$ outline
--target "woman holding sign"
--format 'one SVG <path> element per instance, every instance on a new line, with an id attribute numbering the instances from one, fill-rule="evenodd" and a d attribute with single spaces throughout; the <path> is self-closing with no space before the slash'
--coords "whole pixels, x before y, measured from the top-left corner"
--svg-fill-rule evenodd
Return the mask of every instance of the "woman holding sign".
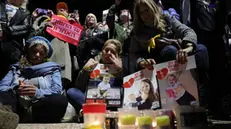
<path id="1" fill-rule="evenodd" d="M 100 73 L 91 74 L 92 72 L 96 67 L 99 63 L 102 64 L 110 64 L 111 68 L 110 66 L 109 70 L 111 69 L 115 70 L 114 75 L 118 80 L 121 80 L 121 86 L 122 84 L 122 62 L 120 57 L 119 54 L 121 50 L 121 44 L 118 40 L 112 39 L 106 41 L 101 52 L 101 54 L 94 59 L 90 59 L 85 65 L 78 75 L 77 80 L 75 84 L 75 88 L 72 88 L 67 91 L 67 95 L 71 101 L 71 103 L 75 108 L 76 110 L 80 110 L 82 107 L 82 105 L 85 101 L 85 96 L 82 94 L 86 92 L 88 84 L 90 79 L 90 74 L 92 77 L 96 75 L 94 74 L 98 74 Z M 101 87 L 101 88 L 98 89 L 100 90 L 99 92 L 103 93 L 103 90 L 107 89 L 108 87 L 102 90 L 102 86 L 98 86 Z"/>
<path id="2" fill-rule="evenodd" d="M 160 63 L 168 61 L 177 59 L 178 63 L 184 64 L 187 60 L 186 58 L 188 55 L 195 54 L 198 69 L 206 71 L 208 68 L 208 55 L 206 47 L 200 44 L 197 44 L 197 37 L 195 33 L 192 29 L 181 23 L 176 19 L 168 14 L 162 14 L 162 11 L 153 0 L 137 0 L 134 7 L 134 18 L 132 34 L 132 39 L 130 49 L 130 72 L 132 73 L 142 68 L 152 69 L 153 64 Z M 168 39 L 181 39 L 179 40 L 170 40 Z"/>

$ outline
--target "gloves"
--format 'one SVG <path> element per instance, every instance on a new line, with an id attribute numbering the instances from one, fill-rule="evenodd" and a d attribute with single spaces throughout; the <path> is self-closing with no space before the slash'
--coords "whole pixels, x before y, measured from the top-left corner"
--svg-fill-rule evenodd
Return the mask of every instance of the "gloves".
<path id="1" fill-rule="evenodd" d="M 4 36 L 8 36 L 11 35 L 11 31 L 8 25 L 6 24 L 1 24 L 2 29 L 3 33 Z"/>

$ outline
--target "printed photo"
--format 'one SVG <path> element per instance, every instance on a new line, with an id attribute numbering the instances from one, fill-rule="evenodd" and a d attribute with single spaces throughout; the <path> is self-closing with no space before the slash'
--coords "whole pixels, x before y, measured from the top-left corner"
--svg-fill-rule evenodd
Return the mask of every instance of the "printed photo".
<path id="1" fill-rule="evenodd" d="M 169 103 L 176 103 L 172 106 L 175 107 L 178 105 L 191 105 L 198 104 L 199 102 L 198 97 L 197 84 L 196 80 L 192 77 L 191 71 L 194 71 L 192 70 L 188 70 L 188 71 L 172 73 L 172 74 L 167 75 L 166 79 L 159 81 L 160 86 L 162 87 L 160 92 L 163 93 L 165 92 L 165 94 L 162 94 L 162 98 L 166 98 L 167 100 L 167 102 L 171 101 L 175 101 Z M 163 105 L 169 105 L 164 103 L 163 103 Z M 166 91 L 161 91 L 164 90 Z"/>
<path id="2" fill-rule="evenodd" d="M 171 61 L 169 62 L 156 65 L 155 68 L 157 71 L 157 76 L 160 94 L 161 104 L 162 108 L 169 109 L 173 109 L 177 107 L 177 106 L 186 105 L 199 105 L 198 88 L 197 81 L 196 66 L 194 57 L 190 57 L 189 59 L 188 57 L 188 63 L 184 65 L 180 65 L 175 61 Z"/>
<path id="3" fill-rule="evenodd" d="M 123 106 L 124 108 L 129 107 L 138 107 L 139 110 L 148 109 L 155 109 L 160 108 L 160 99 L 158 91 L 158 88 L 155 75 L 149 74 L 147 74 L 143 71 L 139 71 L 141 72 L 136 73 L 124 78 L 124 88 L 125 86 L 124 93 L 124 102 Z M 127 83 L 130 84 L 132 86 L 128 87 L 126 86 Z M 134 81 L 132 81 L 133 79 L 134 77 Z M 139 74 L 139 76 L 136 75 Z M 148 71 L 151 72 L 153 71 Z M 127 82 L 125 81 L 127 80 Z"/>
<path id="4" fill-rule="evenodd" d="M 109 74 L 103 74 L 105 75 L 100 75 L 101 77 L 97 79 L 91 79 L 89 83 L 87 94 L 87 99 L 120 99 L 120 92 L 121 92 L 119 87 L 117 83 L 116 85 L 115 79 Z"/>

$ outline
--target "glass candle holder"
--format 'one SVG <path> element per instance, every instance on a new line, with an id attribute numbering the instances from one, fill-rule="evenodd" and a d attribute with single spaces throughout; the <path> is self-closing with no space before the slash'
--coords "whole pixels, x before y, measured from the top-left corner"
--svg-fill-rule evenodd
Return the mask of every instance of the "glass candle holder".
<path id="1" fill-rule="evenodd" d="M 154 119 L 154 111 L 152 110 L 143 110 L 142 112 L 141 110 L 141 114 L 137 119 L 138 125 L 138 129 L 153 129 L 153 126 L 156 126 L 152 124 L 154 124 L 155 121 L 153 121 Z"/>
<path id="2" fill-rule="evenodd" d="M 84 129 L 104 129 L 105 127 L 105 120 L 106 108 L 106 104 L 102 103 L 89 103 L 87 104 L 83 104 L 84 121 Z"/>
<path id="3" fill-rule="evenodd" d="M 137 122 L 136 121 L 138 115 L 139 117 L 139 112 L 137 108 L 120 108 L 118 109 L 119 115 L 119 120 L 118 125 L 119 129 L 136 129 Z"/>
<path id="4" fill-rule="evenodd" d="M 155 116 L 156 114 L 155 119 L 156 125 L 156 129 L 171 129 L 171 128 L 170 124 L 171 126 L 171 121 L 170 117 L 171 115 L 171 111 L 167 110 L 166 110 L 162 109 L 164 110 L 159 110 L 155 112 Z"/>

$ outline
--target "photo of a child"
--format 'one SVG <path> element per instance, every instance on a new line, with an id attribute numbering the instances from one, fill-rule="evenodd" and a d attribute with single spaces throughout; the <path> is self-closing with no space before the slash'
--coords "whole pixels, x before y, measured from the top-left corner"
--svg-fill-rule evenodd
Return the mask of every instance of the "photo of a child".
<path id="1" fill-rule="evenodd" d="M 169 98 L 173 98 L 179 105 L 192 105 L 192 103 L 196 101 L 196 98 L 186 90 L 182 84 L 178 80 L 177 75 L 173 74 L 171 74 L 167 76 L 167 80 L 166 78 L 168 84 L 168 88 L 166 88 L 166 93 Z"/>
<path id="2" fill-rule="evenodd" d="M 106 98 L 106 97 L 108 93 L 108 89 L 112 88 L 111 87 L 110 82 L 110 76 L 111 75 L 108 74 L 104 75 L 102 80 L 104 80 L 98 84 L 98 98 Z"/>
<path id="3" fill-rule="evenodd" d="M 153 85 L 150 79 L 146 78 L 142 80 L 141 79 L 140 85 L 140 89 L 139 94 L 138 96 L 134 94 L 132 94 L 128 95 L 128 97 L 131 101 L 135 102 L 137 102 L 133 104 L 133 107 L 138 107 L 139 110 L 148 109 L 152 109 L 153 105 L 154 107 L 155 102 L 159 104 L 159 96 L 158 92 L 155 92 L 154 89 Z"/>

